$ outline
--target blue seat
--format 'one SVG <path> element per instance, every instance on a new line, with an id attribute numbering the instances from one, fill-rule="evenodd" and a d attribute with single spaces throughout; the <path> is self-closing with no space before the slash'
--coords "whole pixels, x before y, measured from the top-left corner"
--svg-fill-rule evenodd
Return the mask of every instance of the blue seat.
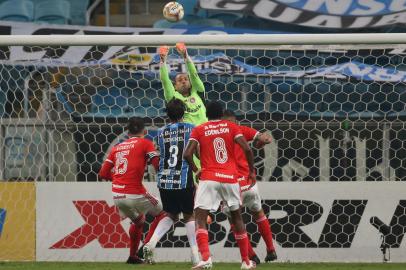
<path id="1" fill-rule="evenodd" d="M 218 19 L 222 21 L 226 27 L 232 27 L 235 22 L 236 21 L 241 18 L 242 18 L 242 16 L 241 14 L 231 13 L 216 13 L 209 16 L 209 19 Z"/>
<path id="2" fill-rule="evenodd" d="M 86 17 L 87 9 L 89 5 L 89 0 L 70 0 L 70 6 L 71 22 L 69 22 L 73 25 L 86 25 Z"/>
<path id="3" fill-rule="evenodd" d="M 153 28 L 171 28 L 175 26 L 184 26 L 188 24 L 187 21 L 183 20 L 181 20 L 177 22 L 170 22 L 164 19 L 160 20 L 159 20 L 155 22 L 154 21 Z"/>
<path id="4" fill-rule="evenodd" d="M 69 24 L 71 19 L 70 14 L 70 3 L 65 0 L 42 0 L 36 4 L 35 9 L 35 22 L 41 22 L 53 24 Z"/>
<path id="5" fill-rule="evenodd" d="M 0 20 L 13 21 L 28 22 L 33 20 L 34 16 L 34 6 L 32 2 L 28 0 L 10 0 L 4 2 L 0 4 Z"/>
<path id="6" fill-rule="evenodd" d="M 201 18 L 198 18 L 188 21 L 190 25 L 195 25 L 211 27 L 222 27 L 226 26 L 224 24 L 221 20 L 217 19 Z"/>

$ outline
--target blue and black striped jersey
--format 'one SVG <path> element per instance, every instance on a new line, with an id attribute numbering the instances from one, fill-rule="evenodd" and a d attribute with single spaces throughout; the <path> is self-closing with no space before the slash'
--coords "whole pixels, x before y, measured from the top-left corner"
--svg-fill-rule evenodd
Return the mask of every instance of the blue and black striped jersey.
<path id="1" fill-rule="evenodd" d="M 158 176 L 158 188 L 163 189 L 183 189 L 192 187 L 194 185 L 193 180 L 193 173 L 186 160 L 183 159 L 183 152 L 186 147 L 190 137 L 191 132 L 194 127 L 192 124 L 180 122 L 167 125 L 158 130 L 157 143 L 160 153 L 160 158 Z"/>

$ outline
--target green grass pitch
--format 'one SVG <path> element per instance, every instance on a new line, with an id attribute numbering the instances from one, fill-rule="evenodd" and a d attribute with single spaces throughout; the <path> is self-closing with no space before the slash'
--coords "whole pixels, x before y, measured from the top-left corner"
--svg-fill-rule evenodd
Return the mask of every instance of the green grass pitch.
<path id="1" fill-rule="evenodd" d="M 167 270 L 190 269 L 191 265 L 187 263 L 159 263 L 155 265 L 127 265 L 123 263 L 94 263 L 86 262 L 82 263 L 76 262 L 0 262 L 0 270 L 40 270 L 91 270 L 124 270 L 128 269 L 151 270 Z M 348 263 L 273 263 L 271 264 L 262 264 L 257 266 L 257 269 L 284 270 L 406 270 L 406 263 L 401 264 L 401 263 Z M 215 263 L 213 269 L 214 270 L 223 270 L 240 269 L 240 264 L 232 263 Z"/>

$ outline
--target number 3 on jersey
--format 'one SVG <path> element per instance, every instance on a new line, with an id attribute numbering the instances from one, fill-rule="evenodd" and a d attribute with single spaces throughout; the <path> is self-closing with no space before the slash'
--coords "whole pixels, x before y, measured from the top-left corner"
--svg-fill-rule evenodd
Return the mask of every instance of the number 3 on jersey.
<path id="1" fill-rule="evenodd" d="M 169 158 L 167 162 L 170 168 L 171 167 L 175 167 L 178 161 L 178 157 L 179 149 L 177 145 L 171 145 L 169 149 Z"/>
<path id="2" fill-rule="evenodd" d="M 214 139 L 213 144 L 215 152 L 216 161 L 221 164 L 223 164 L 227 162 L 228 158 L 228 156 L 225 142 L 223 138 L 222 138 L 219 137 Z"/>
<path id="3" fill-rule="evenodd" d="M 116 155 L 115 172 L 119 174 L 125 174 L 127 170 L 128 164 L 128 159 L 125 157 L 129 154 L 129 150 L 124 151 L 118 152 L 117 151 Z"/>

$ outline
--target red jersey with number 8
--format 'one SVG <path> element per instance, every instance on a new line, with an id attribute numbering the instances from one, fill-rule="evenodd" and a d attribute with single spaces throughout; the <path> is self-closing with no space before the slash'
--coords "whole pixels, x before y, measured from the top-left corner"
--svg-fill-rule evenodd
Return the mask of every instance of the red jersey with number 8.
<path id="1" fill-rule="evenodd" d="M 132 137 L 121 143 L 114 146 L 111 151 L 105 162 L 109 162 L 114 169 L 112 175 L 112 191 L 117 193 L 130 194 L 144 194 L 146 190 L 142 183 L 146 164 L 153 157 L 159 155 L 151 141 L 147 139 L 136 137 Z"/>
<path id="2" fill-rule="evenodd" d="M 239 137 L 243 136 L 238 126 L 230 121 L 222 120 L 213 120 L 205 123 L 194 128 L 191 134 L 190 140 L 194 140 L 198 142 L 200 146 L 201 175 L 199 180 L 209 180 L 226 183 L 237 183 L 238 174 L 234 149 L 236 145 L 234 140 Z"/>

